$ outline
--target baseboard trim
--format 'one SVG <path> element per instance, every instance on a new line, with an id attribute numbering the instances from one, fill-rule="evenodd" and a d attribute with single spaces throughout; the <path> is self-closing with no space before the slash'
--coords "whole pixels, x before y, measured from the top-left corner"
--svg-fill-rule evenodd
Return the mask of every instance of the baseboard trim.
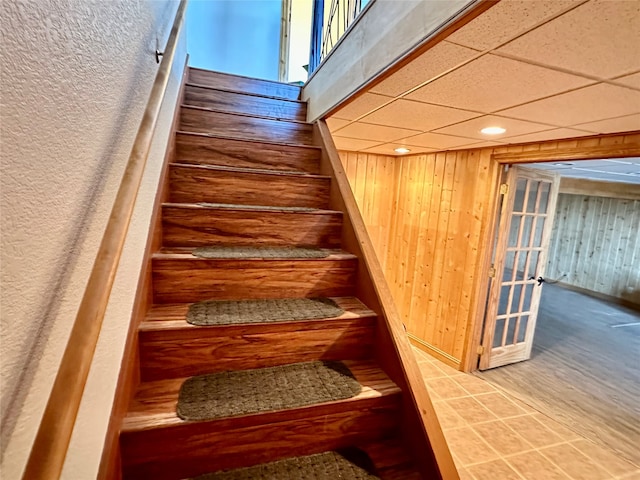
<path id="1" fill-rule="evenodd" d="M 462 364 L 461 360 L 456 358 L 432 345 L 428 343 L 416 336 L 408 332 L 407 334 L 411 343 L 418 348 L 450 366 L 458 370 L 462 370 Z"/>

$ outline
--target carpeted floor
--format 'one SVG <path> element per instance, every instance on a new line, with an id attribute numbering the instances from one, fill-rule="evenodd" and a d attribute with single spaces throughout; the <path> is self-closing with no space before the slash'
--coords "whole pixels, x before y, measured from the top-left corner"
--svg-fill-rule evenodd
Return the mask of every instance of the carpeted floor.
<path id="1" fill-rule="evenodd" d="M 194 303 L 190 306 L 186 318 L 188 323 L 201 326 L 264 323 L 268 323 L 296 320 L 323 319 L 338 317 L 345 312 L 333 300 L 326 298 L 286 298 L 284 299 L 232 300 L 224 301 L 211 300 Z"/>
<path id="2" fill-rule="evenodd" d="M 314 361 L 257 369 L 223 372 L 192 377 L 186 380 L 180 389 L 177 407 L 177 415 L 184 420 L 203 420 L 228 417 L 293 408 L 354 397 L 361 391 L 362 387 L 354 377 L 348 367 L 341 362 L 331 361 Z"/>
<path id="3" fill-rule="evenodd" d="M 548 284 L 544 286 L 531 359 L 527 361 L 478 373 L 481 377 L 502 388 L 542 412 L 560 421 L 577 432 L 596 442 L 609 447 L 636 464 L 640 463 L 640 361 L 640 313 L 632 310 L 556 286 Z"/>

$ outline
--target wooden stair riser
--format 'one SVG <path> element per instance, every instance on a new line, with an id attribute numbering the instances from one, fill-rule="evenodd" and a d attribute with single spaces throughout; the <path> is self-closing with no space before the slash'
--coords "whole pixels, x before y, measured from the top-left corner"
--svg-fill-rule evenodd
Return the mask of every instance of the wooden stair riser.
<path id="1" fill-rule="evenodd" d="M 190 68 L 188 82 L 190 83 L 222 89 L 263 95 L 291 100 L 298 100 L 300 95 L 301 87 L 282 83 L 244 77 L 222 73 Z"/>
<path id="2" fill-rule="evenodd" d="M 292 122 L 260 117 L 248 116 L 208 110 L 195 107 L 182 106 L 180 114 L 180 130 L 226 136 L 242 139 L 305 145 L 314 145 L 311 124 Z"/>
<path id="3" fill-rule="evenodd" d="M 174 205 L 165 205 L 162 210 L 163 246 L 178 246 L 193 247 L 220 244 L 249 245 L 301 245 L 329 248 L 339 248 L 341 239 L 342 214 L 337 212 L 286 212 L 239 210 L 223 208 L 186 207 Z"/>
<path id="4" fill-rule="evenodd" d="M 334 405 L 321 405 L 270 414 L 268 423 L 243 426 L 243 420 L 214 422 L 191 422 L 173 427 L 122 433 L 121 438 L 124 479 L 153 478 L 157 480 L 176 480 L 213 471 L 263 463 L 289 457 L 348 447 L 355 443 L 385 438 L 396 433 L 398 426 L 400 395 L 393 395 Z"/>
<path id="5" fill-rule="evenodd" d="M 326 208 L 328 204 L 330 181 L 323 177 L 315 177 L 300 175 L 277 175 L 217 170 L 172 164 L 170 168 L 170 203 L 198 203 L 202 202 L 250 205 Z"/>
<path id="6" fill-rule="evenodd" d="M 220 300 L 229 299 L 353 296 L 356 276 L 357 259 L 253 260 L 220 260 L 194 259 L 183 258 L 177 259 L 153 259 L 154 303 L 170 303 L 193 302 L 216 298 Z"/>
<path id="7" fill-rule="evenodd" d="M 274 98 L 202 87 L 197 85 L 186 85 L 185 90 L 184 105 L 197 106 L 225 112 L 262 116 L 276 119 L 306 121 L 306 103 L 295 101 L 286 101 Z"/>
<path id="8" fill-rule="evenodd" d="M 288 171 L 300 171 L 312 173 L 319 173 L 319 161 L 321 152 L 319 148 L 288 145 L 280 145 L 272 143 L 253 142 L 221 137 L 210 137 L 200 134 L 177 132 L 176 139 L 175 163 L 215 165 L 244 168 L 257 168 Z"/>
<path id="9" fill-rule="evenodd" d="M 197 327 L 189 325 L 182 329 L 140 332 L 140 359 L 142 380 L 147 381 L 196 375 L 221 371 L 253 369 L 306 361 L 323 360 L 363 360 L 371 357 L 375 330 L 375 318 L 357 318 L 351 319 L 322 320 L 278 323 L 258 325 L 246 325 L 215 327 Z"/>

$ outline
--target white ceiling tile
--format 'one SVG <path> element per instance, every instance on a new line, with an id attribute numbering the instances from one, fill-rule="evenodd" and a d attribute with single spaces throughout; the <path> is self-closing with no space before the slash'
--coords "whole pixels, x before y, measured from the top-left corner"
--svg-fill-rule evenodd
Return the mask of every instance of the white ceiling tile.
<path id="1" fill-rule="evenodd" d="M 497 141 L 502 143 L 506 141 L 505 137 L 509 136 L 522 135 L 551 129 L 546 125 L 492 115 L 488 115 L 436 130 L 437 133 L 462 136 L 476 139 Z M 491 126 L 498 126 L 506 129 L 506 133 L 499 135 L 490 135 L 482 134 L 479 130 Z"/>
<path id="2" fill-rule="evenodd" d="M 478 143 L 473 139 L 448 135 L 432 133 L 424 133 L 422 134 L 402 139 L 401 142 L 409 146 L 417 146 L 426 147 L 438 150 L 441 150 L 468 145 L 474 143 Z"/>
<path id="3" fill-rule="evenodd" d="M 487 113 L 527 102 L 592 83 L 590 80 L 493 55 L 486 55 L 409 94 L 406 98 L 431 103 Z"/>
<path id="4" fill-rule="evenodd" d="M 360 122 L 356 122 L 345 127 L 338 131 L 338 134 L 345 137 L 379 141 L 379 143 L 390 142 L 419 132 L 419 130 L 404 129 L 386 126 L 368 124 Z"/>
<path id="5" fill-rule="evenodd" d="M 637 130 L 640 130 L 640 113 L 614 118 L 599 121 L 576 125 L 574 127 L 597 133 L 613 133 Z"/>
<path id="6" fill-rule="evenodd" d="M 462 28 L 449 36 L 447 40 L 472 48 L 483 50 L 494 48 L 547 18 L 551 18 L 565 8 L 577 2 L 575 0 L 503 0 Z"/>
<path id="7" fill-rule="evenodd" d="M 467 149 L 486 148 L 496 146 L 504 146 L 505 144 L 500 142 L 494 141 L 482 141 L 484 142 L 471 143 L 471 144 L 450 148 L 453 150 L 463 149 Z"/>
<path id="8" fill-rule="evenodd" d="M 336 118 L 350 120 L 354 120 L 360 116 L 369 112 L 389 101 L 393 99 L 389 97 L 370 93 L 365 93 L 339 110 L 335 112 L 332 116 Z"/>
<path id="9" fill-rule="evenodd" d="M 519 135 L 503 138 L 502 142 L 510 144 L 533 142 L 537 142 L 560 139 L 568 139 L 585 136 L 593 135 L 593 133 L 573 129 L 563 128 L 554 129 L 533 133 L 523 135 Z"/>
<path id="10" fill-rule="evenodd" d="M 349 123 L 349 120 L 345 120 L 336 118 L 335 117 L 331 117 L 326 119 L 327 126 L 328 126 L 330 131 L 333 132 L 343 127 Z"/>
<path id="11" fill-rule="evenodd" d="M 478 53 L 476 51 L 457 45 L 443 41 L 421 55 L 410 63 L 393 74 L 372 88 L 371 92 L 392 96 L 397 96 L 459 64 L 467 60 Z"/>
<path id="12" fill-rule="evenodd" d="M 396 156 L 400 156 L 408 154 L 416 154 L 433 152 L 438 150 L 424 147 L 414 146 L 408 146 L 404 144 L 400 143 L 388 143 L 375 147 L 369 148 L 364 151 L 368 152 Z M 404 154 L 396 152 L 395 153 L 395 149 L 401 147 L 407 148 L 411 151 Z"/>
<path id="13" fill-rule="evenodd" d="M 640 90 L 640 72 L 632 74 L 619 77 L 613 80 L 614 82 Z"/>
<path id="14" fill-rule="evenodd" d="M 427 131 L 476 117 L 482 115 L 474 112 L 418 102 L 409 100 L 399 99 L 369 115 L 363 118 L 362 121 L 375 124 L 388 125 L 417 130 Z"/>
<path id="15" fill-rule="evenodd" d="M 636 71 L 640 68 L 640 2 L 634 1 L 592 0 L 514 40 L 497 50 L 544 64 L 586 74 L 607 78 Z"/>
<path id="16" fill-rule="evenodd" d="M 356 151 L 363 150 L 378 144 L 379 142 L 375 141 L 355 139 L 336 136 L 332 136 L 337 149 L 342 150 L 349 150 Z"/>
<path id="17" fill-rule="evenodd" d="M 621 116 L 633 114 L 640 111 L 640 92 L 623 87 L 619 87 L 606 84 L 597 84 L 570 92 L 502 111 L 500 115 L 548 123 L 559 126 L 571 126 Z"/>

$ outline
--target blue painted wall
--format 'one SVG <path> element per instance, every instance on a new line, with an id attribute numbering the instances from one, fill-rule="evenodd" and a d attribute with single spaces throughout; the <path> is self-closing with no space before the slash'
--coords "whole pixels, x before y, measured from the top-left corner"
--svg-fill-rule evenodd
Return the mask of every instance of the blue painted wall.
<path id="1" fill-rule="evenodd" d="M 190 57 L 189 66 L 265 79 L 278 80 L 278 70 L 281 12 L 281 0 L 190 0 L 188 7 L 186 20 L 187 34 L 187 46 Z"/>

